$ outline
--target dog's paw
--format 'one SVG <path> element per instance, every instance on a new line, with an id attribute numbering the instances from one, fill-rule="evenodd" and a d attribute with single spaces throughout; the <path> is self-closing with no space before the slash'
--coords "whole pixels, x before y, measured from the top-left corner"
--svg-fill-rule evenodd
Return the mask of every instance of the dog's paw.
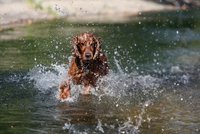
<path id="1" fill-rule="evenodd" d="M 91 94 L 91 86 L 84 86 L 84 89 L 82 93 L 83 95 L 87 95 Z"/>
<path id="2" fill-rule="evenodd" d="M 71 90 L 69 81 L 65 81 L 61 83 L 59 87 L 59 98 L 60 100 L 64 100 L 70 98 L 70 90 Z"/>

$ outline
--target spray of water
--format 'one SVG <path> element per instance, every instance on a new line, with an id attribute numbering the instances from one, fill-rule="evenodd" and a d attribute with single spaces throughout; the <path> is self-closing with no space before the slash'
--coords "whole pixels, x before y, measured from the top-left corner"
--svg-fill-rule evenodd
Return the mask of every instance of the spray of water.
<path id="1" fill-rule="evenodd" d="M 119 62 L 115 58 L 115 64 L 119 70 L 115 71 L 110 70 L 109 74 L 98 80 L 97 87 L 92 89 L 92 94 L 98 98 L 98 103 L 103 102 L 104 97 L 111 98 L 116 98 L 113 102 L 109 102 L 117 109 L 120 109 L 120 106 L 127 105 L 131 103 L 131 97 L 135 97 L 139 96 L 138 92 L 144 96 L 148 96 L 151 91 L 159 88 L 162 81 L 161 79 L 154 77 L 150 75 L 139 75 L 136 71 L 128 74 L 123 72 L 123 70 Z M 49 67 L 40 65 L 35 66 L 32 70 L 29 71 L 28 75 L 29 81 L 33 81 L 35 88 L 39 90 L 42 94 L 50 91 L 54 93 L 52 99 L 57 99 L 58 91 L 58 86 L 63 80 L 68 78 L 67 73 L 69 66 L 65 65 L 59 65 L 53 64 Z M 145 112 L 146 107 L 150 104 L 150 100 L 148 99 L 143 103 L 143 106 L 139 115 L 134 123 L 130 118 L 122 124 L 119 124 L 118 132 L 123 133 L 129 132 L 134 134 L 138 133 L 143 120 L 143 116 Z M 82 90 L 82 86 L 76 85 L 71 84 L 72 98 L 64 101 L 76 103 Z M 105 132 L 104 127 L 103 121 L 101 119 L 97 119 L 97 125 L 95 131 L 103 133 Z M 63 130 L 76 130 L 73 127 L 74 124 L 70 124 L 70 121 L 63 126 Z M 153 91 L 154 95 L 157 93 Z M 123 108 L 122 111 L 123 113 Z"/>
<path id="2" fill-rule="evenodd" d="M 132 73 L 128 74 L 124 73 L 123 72 L 120 66 L 116 60 L 116 65 L 118 66 L 119 72 L 119 73 L 114 72 L 111 70 L 109 74 L 103 78 L 99 79 L 97 87 L 92 89 L 92 94 L 99 96 L 99 100 L 101 100 L 102 96 L 110 96 L 120 98 L 124 96 L 126 96 L 138 89 L 138 87 L 145 92 L 148 91 L 144 89 L 155 89 L 159 88 L 161 81 L 159 78 L 152 77 L 151 75 L 139 75 L 136 73 Z M 55 91 L 55 95 L 57 94 L 57 90 L 60 83 L 64 80 L 68 78 L 67 73 L 68 66 L 64 65 L 57 65 L 53 64 L 49 67 L 43 66 L 42 65 L 38 65 L 31 70 L 28 74 L 30 80 L 34 82 L 34 86 L 40 91 L 44 93 L 49 91 L 53 89 Z M 73 95 L 75 99 L 78 95 L 82 90 L 82 86 L 75 85 L 71 84 L 72 90 L 72 97 Z"/>

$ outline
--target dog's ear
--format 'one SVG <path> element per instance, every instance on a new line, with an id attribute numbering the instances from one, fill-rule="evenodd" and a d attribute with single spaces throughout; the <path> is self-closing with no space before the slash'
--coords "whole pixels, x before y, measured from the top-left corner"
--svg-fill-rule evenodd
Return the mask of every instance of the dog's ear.
<path id="1" fill-rule="evenodd" d="M 81 58 L 81 55 L 78 48 L 78 42 L 79 44 L 78 39 L 78 37 L 76 35 L 75 38 L 74 36 L 72 40 L 72 44 L 74 51 L 73 52 L 75 56 Z"/>
<path id="2" fill-rule="evenodd" d="M 101 39 L 96 37 L 94 37 L 95 43 L 96 41 L 96 46 L 95 53 L 93 59 L 96 59 L 101 51 Z"/>

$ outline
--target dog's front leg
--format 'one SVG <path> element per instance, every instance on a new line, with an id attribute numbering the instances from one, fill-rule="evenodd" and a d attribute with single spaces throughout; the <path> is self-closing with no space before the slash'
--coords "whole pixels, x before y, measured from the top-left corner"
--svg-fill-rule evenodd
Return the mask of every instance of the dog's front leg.
<path id="1" fill-rule="evenodd" d="M 70 97 L 70 93 L 71 87 L 70 86 L 70 82 L 71 81 L 67 80 L 65 81 L 64 81 L 60 84 L 59 89 L 59 99 L 62 100 L 66 99 Z"/>
<path id="2" fill-rule="evenodd" d="M 84 88 L 83 95 L 87 95 L 91 93 L 91 85 L 84 85 Z"/>

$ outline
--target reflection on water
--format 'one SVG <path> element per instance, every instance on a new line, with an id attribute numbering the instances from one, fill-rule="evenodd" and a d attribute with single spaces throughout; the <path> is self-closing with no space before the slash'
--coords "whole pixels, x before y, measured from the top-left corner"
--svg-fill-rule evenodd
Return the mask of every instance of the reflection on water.
<path id="1" fill-rule="evenodd" d="M 144 133 L 192 133 L 196 134 L 200 132 L 200 104 L 199 100 L 200 94 L 199 89 L 200 71 L 199 67 L 200 55 L 200 50 L 199 11 L 196 10 L 188 12 L 162 13 L 158 15 L 150 14 L 140 16 L 139 21 L 130 22 L 125 24 L 69 24 L 62 20 L 56 20 L 49 22 L 39 23 L 26 27 L 22 27 L 2 32 L 0 40 L 0 102 L 0 133 L 129 133 L 133 134 Z M 102 39 L 104 43 L 104 50 L 108 56 L 111 69 L 109 74 L 98 81 L 98 87 L 93 89 L 91 95 L 85 96 L 81 95 L 82 87 L 76 85 L 72 85 L 72 93 L 73 97 L 69 100 L 59 102 L 57 98 L 57 88 L 59 83 L 65 78 L 70 59 L 70 46 L 69 41 L 74 34 L 86 31 L 91 31 L 97 33 Z"/>

